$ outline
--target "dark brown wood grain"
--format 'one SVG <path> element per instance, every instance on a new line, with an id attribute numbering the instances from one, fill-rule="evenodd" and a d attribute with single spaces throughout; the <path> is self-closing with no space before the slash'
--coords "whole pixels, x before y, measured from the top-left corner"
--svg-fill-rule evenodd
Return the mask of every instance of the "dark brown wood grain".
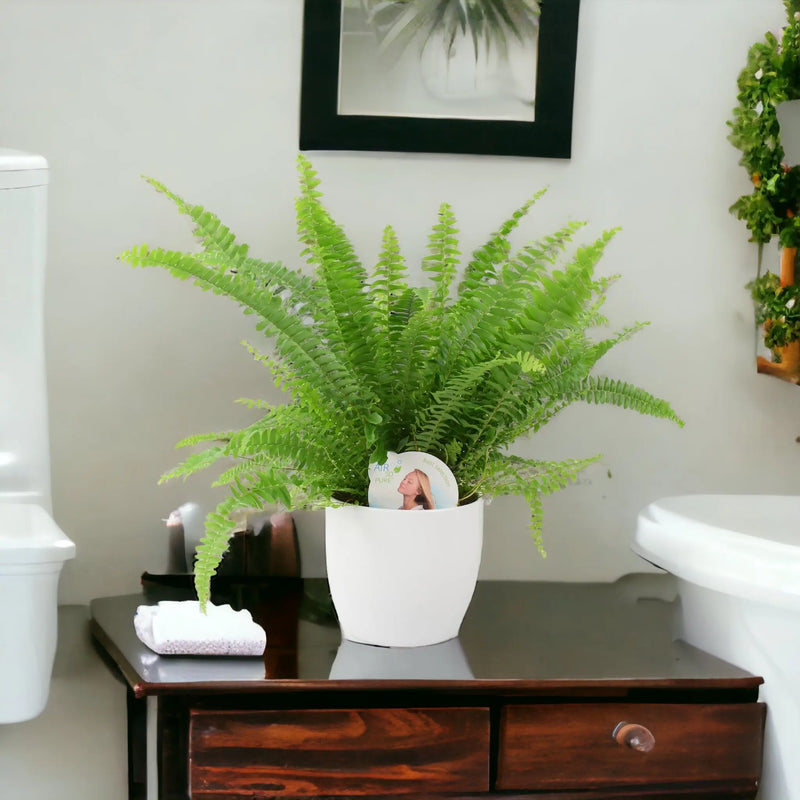
<path id="1" fill-rule="evenodd" d="M 760 772 L 765 706 L 758 704 L 727 704 L 713 705 L 608 703 L 598 704 L 506 706 L 501 716 L 496 789 L 505 790 L 568 790 L 641 786 L 693 784 L 728 781 L 751 787 L 754 796 Z M 656 738 L 652 752 L 643 753 L 617 743 L 611 734 L 621 721 L 638 723 L 648 728 Z"/>
<path id="2" fill-rule="evenodd" d="M 752 800 L 755 796 L 752 786 L 746 788 L 739 783 L 724 782 L 724 784 L 714 783 L 712 787 L 700 785 L 683 785 L 679 787 L 652 787 L 628 789 L 597 790 L 560 792 L 528 793 L 476 794 L 450 793 L 443 795 L 420 794 L 414 793 L 413 800 Z M 203 800 L 231 800 L 231 794 L 210 792 L 202 795 Z M 267 793 L 249 792 L 241 798 L 248 800 L 268 800 L 271 796 Z M 385 800 L 385 796 L 360 796 L 358 800 Z M 323 795 L 314 800 L 328 800 Z"/>
<path id="3" fill-rule="evenodd" d="M 644 596 L 638 582 L 611 585 L 479 583 L 459 640 L 472 677 L 417 676 L 412 680 L 399 677 L 391 650 L 382 653 L 390 668 L 384 676 L 370 665 L 370 677 L 330 678 L 340 645 L 339 631 L 325 619 L 302 619 L 300 594 L 317 597 L 323 586 L 286 578 L 248 584 L 248 576 L 236 592 L 268 631 L 268 654 L 262 659 L 159 658 L 138 641 L 131 621 L 139 603 L 175 598 L 172 585 L 140 595 L 92 601 L 92 631 L 101 654 L 129 688 L 131 800 L 138 800 L 155 777 L 143 771 L 146 764 L 157 764 L 158 800 L 198 800 L 250 800 L 354 797 L 363 800 L 406 795 L 418 800 L 681 800 L 754 800 L 765 709 L 756 705 L 761 679 L 672 638 L 673 604 Z M 652 753 L 638 753 L 616 744 L 610 732 L 622 720 L 651 727 L 657 743 Z M 156 706 L 157 743 L 144 722 Z M 413 654 L 398 651 L 401 662 Z"/>
<path id="4" fill-rule="evenodd" d="M 336 709 L 268 711 L 192 711 L 190 727 L 190 783 L 192 798 L 255 796 L 353 796 L 435 792 L 477 792 L 489 790 L 489 746 L 490 716 L 488 708 L 390 709 Z"/>

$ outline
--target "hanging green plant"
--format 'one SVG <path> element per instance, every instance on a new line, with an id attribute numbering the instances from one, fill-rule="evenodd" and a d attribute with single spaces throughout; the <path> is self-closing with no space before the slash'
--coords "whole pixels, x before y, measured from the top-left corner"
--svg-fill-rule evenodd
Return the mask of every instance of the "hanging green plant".
<path id="1" fill-rule="evenodd" d="M 756 43 L 749 49 L 747 63 L 738 78 L 738 104 L 733 111 L 734 119 L 728 122 L 731 131 L 728 138 L 734 146 L 742 151 L 740 162 L 748 172 L 754 187 L 752 192 L 739 198 L 729 210 L 744 221 L 751 233 L 751 241 L 763 244 L 778 236 L 781 246 L 793 248 L 800 246 L 800 165 L 785 165 L 777 108 L 783 102 L 800 99 L 800 0 L 784 0 L 788 19 L 779 39 L 768 31 L 764 41 Z"/>
<path id="2" fill-rule="evenodd" d="M 756 323 L 764 326 L 764 345 L 772 351 L 773 363 L 783 363 L 783 348 L 800 339 L 800 286 L 796 284 L 782 287 L 779 276 L 768 271 L 747 285 L 756 306 Z"/>
<path id="3" fill-rule="evenodd" d="M 730 208 L 731 212 L 744 221 L 751 233 L 750 240 L 759 244 L 757 278 L 747 285 L 754 303 L 756 324 L 760 326 L 764 345 L 771 353 L 770 359 L 757 355 L 757 371 L 800 384 L 800 311 L 796 308 L 800 290 L 795 281 L 797 248 L 800 244 L 800 165 L 785 164 L 785 152 L 782 145 L 778 108 L 783 102 L 800 100 L 800 0 L 784 0 L 788 20 L 779 37 L 769 32 L 748 51 L 747 64 L 738 77 L 738 103 L 728 124 L 731 129 L 728 139 L 743 153 L 740 162 L 748 171 L 754 191 L 739 198 Z M 771 272 L 762 273 L 763 247 L 775 236 L 782 247 L 779 276 Z"/>

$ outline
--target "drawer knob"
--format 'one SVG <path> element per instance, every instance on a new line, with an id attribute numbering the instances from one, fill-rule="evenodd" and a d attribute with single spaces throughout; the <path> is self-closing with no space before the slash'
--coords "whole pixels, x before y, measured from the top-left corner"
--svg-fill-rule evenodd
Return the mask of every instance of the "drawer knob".
<path id="1" fill-rule="evenodd" d="M 650 752 L 655 747 L 655 738 L 651 732 L 644 726 L 637 724 L 623 721 L 617 724 L 612 733 L 612 737 L 621 745 L 625 745 L 639 752 Z"/>

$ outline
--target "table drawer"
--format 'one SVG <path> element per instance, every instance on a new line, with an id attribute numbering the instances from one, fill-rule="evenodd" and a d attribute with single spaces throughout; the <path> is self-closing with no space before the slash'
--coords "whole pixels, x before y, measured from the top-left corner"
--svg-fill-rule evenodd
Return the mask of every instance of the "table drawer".
<path id="1" fill-rule="evenodd" d="M 499 741 L 497 788 L 503 790 L 559 790 L 682 784 L 712 781 L 741 782 L 742 787 L 755 789 L 760 773 L 765 707 L 759 704 L 704 705 L 672 704 L 608 704 L 507 706 L 502 710 Z M 620 729 L 616 740 L 613 734 L 621 722 L 642 725 L 655 737 L 650 751 L 640 751 L 624 743 L 624 736 L 638 733 L 634 728 Z M 647 739 L 647 732 L 639 732 L 639 743 Z"/>
<path id="2" fill-rule="evenodd" d="M 244 711 L 192 710 L 190 725 L 190 782 L 192 798 L 225 798 L 257 793 L 257 797 L 385 795 L 389 794 L 487 791 L 489 787 L 489 740 L 490 718 L 488 708 L 422 708 L 418 709 L 379 709 Z"/>

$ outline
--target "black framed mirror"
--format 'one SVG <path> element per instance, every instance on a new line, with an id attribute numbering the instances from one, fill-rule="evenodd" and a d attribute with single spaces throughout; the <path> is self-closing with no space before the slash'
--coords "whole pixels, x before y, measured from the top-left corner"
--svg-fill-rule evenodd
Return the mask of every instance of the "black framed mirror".
<path id="1" fill-rule="evenodd" d="M 301 96 L 300 149 L 460 153 L 569 158 L 571 154 L 573 99 L 580 0 L 373 0 L 305 0 Z"/>

